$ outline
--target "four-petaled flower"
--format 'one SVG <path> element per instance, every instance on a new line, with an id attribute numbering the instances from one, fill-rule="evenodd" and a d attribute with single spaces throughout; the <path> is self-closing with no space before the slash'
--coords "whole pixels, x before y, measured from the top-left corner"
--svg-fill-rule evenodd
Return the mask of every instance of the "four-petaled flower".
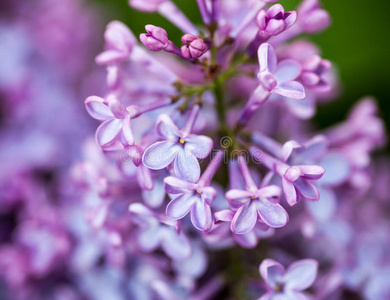
<path id="1" fill-rule="evenodd" d="M 280 199 L 281 189 L 277 186 L 273 185 L 254 190 L 240 190 L 234 189 L 227 192 L 226 197 L 233 209 L 238 209 L 231 223 L 231 230 L 237 234 L 245 234 L 254 228 L 258 220 L 266 224 L 271 227 L 276 228 L 282 227 L 286 225 L 288 221 L 288 215 L 284 208 L 278 203 Z"/>
<path id="2" fill-rule="evenodd" d="M 200 173 L 200 167 L 197 158 L 201 159 L 206 157 L 211 151 L 213 144 L 212 138 L 205 136 L 190 134 L 187 128 L 192 126 L 186 126 L 180 131 L 167 114 L 164 114 L 159 116 L 156 126 L 158 134 L 166 140 L 157 142 L 148 147 L 143 154 L 143 161 L 144 165 L 151 169 L 156 170 L 162 169 L 166 167 L 172 162 L 174 163 L 174 172 L 176 176 L 190 182 L 195 182 L 199 179 Z"/>
<path id="3" fill-rule="evenodd" d="M 204 231 L 210 230 L 212 223 L 212 216 L 210 207 L 215 199 L 216 193 L 215 189 L 209 186 L 204 186 L 200 184 L 187 182 L 174 177 L 168 177 L 164 179 L 166 193 L 177 195 L 167 206 L 166 211 L 167 216 L 176 220 L 184 218 L 190 211 L 192 224 L 199 230 Z"/>
<path id="4" fill-rule="evenodd" d="M 254 96 L 258 95 L 261 102 L 265 97 L 264 92 L 276 94 L 289 98 L 297 100 L 301 100 L 305 98 L 305 93 L 304 88 L 301 83 L 294 81 L 301 73 L 301 67 L 299 63 L 294 60 L 287 59 L 277 63 L 277 56 L 272 46 L 267 43 L 263 43 L 258 50 L 258 55 L 260 70 L 257 76 L 260 82 L 260 86 L 254 91 Z"/>
<path id="5" fill-rule="evenodd" d="M 104 121 L 98 128 L 96 132 L 96 142 L 103 148 L 108 148 L 113 146 L 119 136 L 121 135 L 122 141 L 127 141 L 127 144 L 133 144 L 133 137 L 130 125 L 130 119 L 133 114 L 127 109 L 126 109 L 115 95 L 110 95 L 105 99 L 95 96 L 88 97 L 85 102 L 86 108 L 89 114 L 94 118 L 98 120 Z"/>
<path id="6" fill-rule="evenodd" d="M 270 259 L 266 259 L 260 264 L 259 269 L 260 273 L 266 283 L 269 291 L 258 300 L 271 300 L 275 299 L 286 300 L 304 300 L 309 298 L 301 291 L 306 289 L 312 285 L 317 275 L 318 265 L 318 261 L 311 259 L 306 259 L 297 261 L 290 265 L 286 270 L 281 264 L 274 260 Z"/>

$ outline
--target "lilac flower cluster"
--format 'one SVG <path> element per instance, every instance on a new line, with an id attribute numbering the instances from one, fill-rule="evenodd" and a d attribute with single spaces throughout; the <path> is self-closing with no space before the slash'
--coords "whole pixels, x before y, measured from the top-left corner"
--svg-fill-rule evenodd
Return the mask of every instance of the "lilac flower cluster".
<path id="1" fill-rule="evenodd" d="M 196 0 L 203 24 L 195 24 L 170 0 L 129 0 L 129 5 L 136 10 L 161 14 L 182 31 L 181 46 L 172 42 L 164 28 L 148 24 L 138 39 L 125 24 L 115 20 L 109 23 L 104 33 L 104 50 L 95 57 L 95 63 L 106 70 L 105 77 L 86 62 L 93 56 L 93 29 L 99 26 L 96 12 L 83 10 L 74 0 L 61 1 L 39 0 L 37 5 L 21 9 L 11 4 L 6 6 L 15 21 L 7 32 L 0 22 L 0 34 L 4 42 L 0 50 L 14 50 L 6 65 L 14 76 L 0 76 L 0 91 L 9 115 L 4 117 L 4 131 L 0 132 L 2 164 L 0 198 L 0 274 L 6 299 L 60 300 L 237 299 L 343 299 L 352 293 L 370 300 L 387 299 L 390 295 L 387 279 L 390 273 L 388 203 L 390 171 L 388 158 L 373 159 L 372 153 L 383 145 L 386 139 L 383 121 L 379 119 L 375 100 L 366 97 L 356 104 L 346 121 L 324 130 L 315 130 L 309 120 L 322 102 L 334 100 L 338 93 L 338 78 L 330 63 L 311 42 L 298 38 L 302 34 L 318 33 L 330 25 L 330 17 L 317 0 L 303 0 L 295 11 L 287 11 L 274 0 Z M 85 97 L 85 109 L 96 122 L 95 140 L 88 136 L 95 128 L 75 99 Z M 61 17 L 59 28 L 35 16 L 43 10 L 47 19 Z M 21 147 L 14 147 L 16 130 Z M 30 26 L 20 25 L 27 15 Z M 28 72 L 39 61 L 34 74 Z M 28 68 L 21 67 L 27 60 Z"/>

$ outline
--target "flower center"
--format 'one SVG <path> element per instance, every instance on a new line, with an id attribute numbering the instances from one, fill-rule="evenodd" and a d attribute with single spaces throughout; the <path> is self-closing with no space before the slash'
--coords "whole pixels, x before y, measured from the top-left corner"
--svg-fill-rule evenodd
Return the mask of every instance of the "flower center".
<path id="1" fill-rule="evenodd" d="M 197 188 L 196 193 L 201 194 L 202 192 L 202 191 L 198 189 Z"/>
<path id="2" fill-rule="evenodd" d="M 179 142 L 184 145 L 186 142 L 186 140 L 181 138 L 179 138 Z"/>
<path id="3" fill-rule="evenodd" d="M 281 284 L 276 284 L 274 290 L 276 292 L 282 292 L 283 290 L 283 285 Z"/>

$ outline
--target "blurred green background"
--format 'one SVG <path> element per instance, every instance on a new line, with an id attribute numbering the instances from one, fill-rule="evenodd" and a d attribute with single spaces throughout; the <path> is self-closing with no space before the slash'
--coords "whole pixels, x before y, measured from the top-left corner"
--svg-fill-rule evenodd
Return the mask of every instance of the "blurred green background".
<path id="1" fill-rule="evenodd" d="M 374 96 L 378 100 L 381 116 L 385 119 L 388 129 L 390 124 L 390 98 L 388 91 L 390 84 L 390 29 L 390 19 L 389 15 L 390 1 L 380 0 L 363 1 L 359 0 L 322 0 L 323 7 L 330 12 L 333 21 L 331 27 L 319 34 L 310 37 L 322 50 L 322 56 L 332 61 L 339 71 L 342 83 L 343 90 L 338 100 L 324 106 L 319 109 L 315 120 L 320 127 L 325 127 L 343 119 L 351 106 L 360 98 L 366 95 Z M 144 24 L 154 24 L 165 28 L 174 42 L 179 44 L 180 32 L 174 26 L 158 15 L 141 13 L 130 8 L 125 0 L 88 0 L 92 3 L 99 6 L 107 21 L 117 19 L 127 24 L 137 36 L 144 31 Z M 173 0 L 187 15 L 193 22 L 200 23 L 200 17 L 195 0 Z M 300 0 L 283 0 L 279 1 L 287 10 L 295 9 Z"/>

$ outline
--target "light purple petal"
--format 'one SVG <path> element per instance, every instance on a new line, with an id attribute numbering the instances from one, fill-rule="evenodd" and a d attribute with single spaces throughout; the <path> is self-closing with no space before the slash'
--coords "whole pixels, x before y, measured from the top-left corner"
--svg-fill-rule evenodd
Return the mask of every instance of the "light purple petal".
<path id="1" fill-rule="evenodd" d="M 171 140 L 175 140 L 179 138 L 180 136 L 180 132 L 176 125 L 173 122 L 169 116 L 165 114 L 161 115 L 160 115 L 157 121 L 156 128 L 158 133 L 162 136 L 166 138 Z"/>
<path id="2" fill-rule="evenodd" d="M 257 220 L 257 213 L 256 206 L 254 203 L 250 202 L 240 207 L 237 211 L 231 223 L 231 227 L 232 231 L 236 234 L 244 234 L 252 230 L 256 224 Z"/>
<path id="3" fill-rule="evenodd" d="M 234 236 L 233 236 L 236 242 L 240 245 L 245 248 L 253 248 L 257 245 L 258 241 L 257 235 L 256 234 L 254 230 L 252 230 L 245 234 L 234 234 Z"/>
<path id="4" fill-rule="evenodd" d="M 319 186 L 318 189 L 321 196 L 320 201 L 309 201 L 305 202 L 307 208 L 310 213 L 317 221 L 321 222 L 325 222 L 329 220 L 335 214 L 337 207 L 337 200 L 335 192 L 329 187 L 323 187 Z"/>
<path id="5" fill-rule="evenodd" d="M 284 277 L 285 281 L 285 288 L 291 290 L 300 291 L 304 290 L 312 285 L 317 275 L 318 265 L 318 261 L 311 259 L 306 259 L 295 262 L 289 266 Z"/>
<path id="6" fill-rule="evenodd" d="M 85 101 L 86 108 L 88 113 L 94 118 L 98 120 L 106 120 L 114 117 L 109 107 L 103 103 L 104 99 L 100 97 L 94 96 L 90 96 L 92 97 L 88 97 Z"/>
<path id="7" fill-rule="evenodd" d="M 260 274 L 270 288 L 274 289 L 276 285 L 276 284 L 280 283 L 283 275 L 284 275 L 285 271 L 284 267 L 278 262 L 272 259 L 267 259 L 263 260 L 259 267 L 259 270 Z"/>
<path id="8" fill-rule="evenodd" d="M 293 184 L 284 178 L 282 178 L 283 189 L 284 193 L 287 203 L 291 206 L 295 205 L 300 199 L 300 194 L 298 194 Z"/>
<path id="9" fill-rule="evenodd" d="M 272 73 L 275 71 L 277 63 L 277 59 L 276 54 L 273 48 L 270 44 L 266 43 L 263 43 L 258 49 L 258 56 L 260 68 L 260 72 L 265 70 L 268 69 L 268 71 Z"/>
<path id="10" fill-rule="evenodd" d="M 150 146 L 146 149 L 143 155 L 142 161 L 145 166 L 151 169 L 156 170 L 162 169 L 168 166 L 174 159 L 177 155 L 181 148 L 176 142 L 170 141 L 160 141 L 162 142 L 157 142 Z"/>
<path id="11" fill-rule="evenodd" d="M 171 258 L 176 260 L 180 260 L 188 258 L 191 254 L 191 245 L 187 237 L 182 233 L 179 234 L 175 229 L 171 227 L 167 227 L 164 231 L 164 236 L 161 241 L 161 245 L 165 253 Z"/>
<path id="12" fill-rule="evenodd" d="M 97 143 L 101 146 L 109 145 L 114 142 L 120 133 L 122 128 L 122 120 L 120 119 L 109 119 L 101 124 L 97 129 L 95 138 L 96 138 Z"/>
<path id="13" fill-rule="evenodd" d="M 104 65 L 113 63 L 119 60 L 122 60 L 127 58 L 127 53 L 122 51 L 114 50 L 107 50 L 103 52 L 96 56 L 95 60 L 98 65 Z"/>
<path id="14" fill-rule="evenodd" d="M 293 99 L 285 98 L 286 103 L 289 109 L 293 115 L 300 119 L 306 120 L 311 118 L 314 116 L 316 109 L 313 96 L 309 96 L 307 93 L 305 99 L 301 100 L 302 101 L 297 101 Z"/>
<path id="15" fill-rule="evenodd" d="M 240 190 L 234 189 L 233 190 L 229 190 L 225 195 L 230 204 L 232 208 L 238 209 L 249 201 L 250 201 L 251 195 L 250 193 L 244 190 Z"/>
<path id="16" fill-rule="evenodd" d="M 333 152 L 334 153 L 329 153 L 321 160 L 320 165 L 324 167 L 326 171 L 324 175 L 321 179 L 321 184 L 334 186 L 342 183 L 347 180 L 351 172 L 351 167 L 349 162 L 346 157 L 341 154 Z"/>
<path id="17" fill-rule="evenodd" d="M 287 213 L 283 207 L 280 204 L 274 203 L 262 198 L 256 200 L 257 209 L 260 216 L 263 221 L 269 226 L 275 228 L 279 228 L 285 226 L 287 223 L 289 218 Z"/>
<path id="18" fill-rule="evenodd" d="M 298 291 L 290 290 L 286 290 L 288 291 L 284 291 L 283 296 L 284 296 L 283 300 L 309 300 L 311 299 L 304 294 L 304 293 Z"/>
<path id="19" fill-rule="evenodd" d="M 221 221 L 226 222 L 230 222 L 233 218 L 235 214 L 235 212 L 231 210 L 226 209 L 224 210 L 219 211 L 214 214 L 215 220 L 215 222 L 219 222 Z"/>
<path id="20" fill-rule="evenodd" d="M 164 186 L 162 182 L 160 181 L 154 181 L 154 186 L 152 190 L 143 190 L 142 193 L 142 197 L 144 201 L 148 206 L 153 208 L 157 208 L 163 204 L 166 195 L 164 191 Z"/>
<path id="21" fill-rule="evenodd" d="M 166 211 L 166 213 L 169 218 L 177 220 L 182 218 L 187 215 L 191 208 L 197 200 L 196 196 L 192 195 L 192 193 L 187 193 L 182 195 L 181 195 L 172 200 L 167 206 Z"/>
<path id="22" fill-rule="evenodd" d="M 303 148 L 302 147 L 302 145 L 301 145 L 297 142 L 293 140 L 291 140 L 283 144 L 282 151 L 282 160 L 286 162 L 290 157 L 294 150 L 295 149 Z"/>
<path id="23" fill-rule="evenodd" d="M 138 245 L 142 251 L 149 252 L 153 251 L 154 250 L 159 246 L 160 242 L 160 227 L 158 226 L 153 226 L 139 231 L 137 237 Z"/>
<path id="24" fill-rule="evenodd" d="M 206 136 L 193 135 L 189 135 L 186 139 L 187 142 L 186 142 L 184 146 L 186 151 L 190 151 L 194 156 L 201 159 L 207 157 L 211 151 L 213 146 L 213 142 L 212 139 Z"/>
<path id="25" fill-rule="evenodd" d="M 301 65 L 297 62 L 293 60 L 287 59 L 282 61 L 278 64 L 278 65 L 274 73 L 274 75 L 277 80 L 279 84 L 284 83 L 284 82 L 293 80 L 299 76 L 301 72 Z"/>
<path id="26" fill-rule="evenodd" d="M 288 11 L 290 12 L 285 12 L 287 13 L 285 14 L 290 13 L 284 21 L 285 21 L 286 29 L 290 27 L 295 23 L 297 19 L 297 15 L 296 11 Z"/>
<path id="27" fill-rule="evenodd" d="M 178 178 L 171 176 L 164 178 L 165 189 L 168 194 L 175 194 L 186 193 L 191 191 L 195 189 L 196 185 L 192 183 L 187 182 Z"/>
<path id="28" fill-rule="evenodd" d="M 306 180 L 301 178 L 300 178 L 293 183 L 299 193 L 304 197 L 309 200 L 317 200 L 319 199 L 319 195 L 318 191 L 313 184 Z"/>
<path id="29" fill-rule="evenodd" d="M 311 180 L 317 180 L 321 178 L 325 172 L 325 170 L 323 167 L 315 165 L 297 165 L 297 167 L 299 167 L 303 173 L 303 178 Z"/>
<path id="30" fill-rule="evenodd" d="M 280 187 L 275 185 L 271 185 L 262 188 L 258 190 L 257 195 L 261 198 L 266 198 L 270 201 L 274 203 L 278 203 L 279 202 L 282 191 Z"/>
<path id="31" fill-rule="evenodd" d="M 305 91 L 303 85 L 296 81 L 288 81 L 277 85 L 271 92 L 272 93 L 280 95 L 289 98 L 297 100 L 301 100 L 305 98 Z"/>
<path id="32" fill-rule="evenodd" d="M 210 206 L 208 206 L 205 202 L 198 198 L 191 210 L 191 221 L 195 228 L 202 231 L 207 231 L 211 229 L 212 223 L 212 218 Z"/>
<path id="33" fill-rule="evenodd" d="M 200 175 L 200 168 L 199 163 L 195 156 L 189 151 L 184 150 L 186 149 L 180 148 L 174 162 L 174 171 L 176 176 L 185 180 L 189 182 L 195 182 L 199 179 Z"/>
<path id="34" fill-rule="evenodd" d="M 136 168 L 137 170 L 137 182 L 141 189 L 146 190 L 152 190 L 154 186 L 152 175 L 150 169 L 142 165 L 138 168 Z M 126 165 L 128 164 L 123 164 Z"/>
<path id="35" fill-rule="evenodd" d="M 127 116 L 123 119 L 122 124 L 122 139 L 124 144 L 127 145 L 134 145 L 134 138 L 131 127 L 131 123 L 130 116 Z M 139 157 L 141 153 L 142 155 L 142 150 L 140 151 L 138 151 L 138 155 Z M 140 160 L 139 158 L 139 162 L 140 164 Z M 137 167 L 139 165 L 138 163 Z M 138 148 L 133 148 L 136 149 Z"/>
<path id="36" fill-rule="evenodd" d="M 217 194 L 217 192 L 215 189 L 215 188 L 209 186 L 207 187 L 201 188 L 202 193 L 202 197 L 203 197 L 207 205 L 211 206 L 216 198 Z"/>
<path id="37" fill-rule="evenodd" d="M 271 296 L 274 294 L 273 291 L 269 291 L 271 292 L 268 292 L 259 298 L 258 300 L 272 300 Z"/>

